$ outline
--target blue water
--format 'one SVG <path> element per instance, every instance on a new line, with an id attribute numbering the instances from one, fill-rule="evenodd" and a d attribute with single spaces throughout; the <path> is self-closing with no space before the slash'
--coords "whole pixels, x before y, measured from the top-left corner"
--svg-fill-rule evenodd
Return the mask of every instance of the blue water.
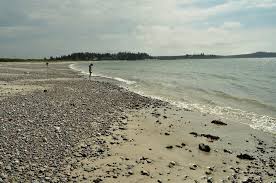
<path id="1" fill-rule="evenodd" d="M 222 118 L 240 119 L 242 121 L 246 121 L 251 127 L 269 132 L 276 133 L 276 59 L 266 58 L 268 59 L 219 59 L 197 60 L 173 60 L 125 61 L 98 61 L 94 62 L 93 76 L 100 76 L 117 80 L 119 84 L 143 95 L 154 97 L 171 102 L 175 105 L 204 113 L 215 114 Z M 87 74 L 89 62 L 82 62 L 71 65 L 75 69 Z"/>

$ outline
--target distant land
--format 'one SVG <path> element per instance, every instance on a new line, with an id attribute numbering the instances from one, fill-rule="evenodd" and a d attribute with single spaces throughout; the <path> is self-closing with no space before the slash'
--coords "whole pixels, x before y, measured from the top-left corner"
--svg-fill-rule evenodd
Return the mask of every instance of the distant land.
<path id="1" fill-rule="evenodd" d="M 42 61 L 89 61 L 110 60 L 146 60 L 150 59 L 161 60 L 168 60 L 189 59 L 202 59 L 235 58 L 276 58 L 276 52 L 257 52 L 248 54 L 228 55 L 210 55 L 202 53 L 200 54 L 188 54 L 176 56 L 150 56 L 149 54 L 145 53 L 139 53 L 141 52 L 135 53 L 129 52 L 107 53 L 99 53 L 81 52 L 79 53 L 72 53 L 72 54 L 55 57 L 50 56 L 52 57 L 41 59 L 36 59 L 4 58 L 0 58 L 0 62 L 15 62 Z"/>
<path id="2" fill-rule="evenodd" d="M 225 56 L 223 57 L 230 58 L 269 58 L 276 57 L 276 52 L 257 52 L 249 54 L 231 55 L 229 56 Z"/>
<path id="3" fill-rule="evenodd" d="M 159 56 L 155 57 L 155 58 L 163 60 L 168 60 L 185 59 L 208 59 L 225 58 L 271 58 L 275 57 L 276 59 L 276 52 L 256 52 L 254 53 L 247 54 L 231 55 L 226 56 L 222 55 L 206 55 L 202 53 L 203 54 L 189 55 L 189 54 L 177 56 Z"/>

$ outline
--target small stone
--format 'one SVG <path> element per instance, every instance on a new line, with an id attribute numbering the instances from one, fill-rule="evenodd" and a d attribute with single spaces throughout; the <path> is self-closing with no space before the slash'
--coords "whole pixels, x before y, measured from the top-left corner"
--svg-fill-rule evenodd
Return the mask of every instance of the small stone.
<path id="1" fill-rule="evenodd" d="M 119 177 L 117 175 L 113 175 L 113 179 L 114 177 L 115 179 Z"/>
<path id="2" fill-rule="evenodd" d="M 176 163 L 177 162 L 171 161 L 168 166 L 169 168 L 173 168 L 176 164 Z"/>
<path id="3" fill-rule="evenodd" d="M 213 120 L 211 123 L 218 125 L 227 125 L 227 124 L 219 120 Z"/>
<path id="4" fill-rule="evenodd" d="M 198 166 L 196 164 L 192 164 L 192 166 L 191 164 L 189 168 L 192 170 L 196 170 Z"/>
<path id="5" fill-rule="evenodd" d="M 4 168 L 8 171 L 11 171 L 12 169 L 10 165 L 9 165 Z"/>
<path id="6" fill-rule="evenodd" d="M 60 133 L 61 132 L 61 128 L 57 126 L 54 126 L 56 132 Z"/>
<path id="7" fill-rule="evenodd" d="M 152 163 L 152 160 L 148 159 L 145 161 L 148 163 Z"/>
<path id="8" fill-rule="evenodd" d="M 207 183 L 213 183 L 213 178 L 212 177 L 208 177 L 207 179 Z"/>
<path id="9" fill-rule="evenodd" d="M 173 149 L 173 146 L 171 145 L 166 146 L 167 149 Z"/>
<path id="10" fill-rule="evenodd" d="M 99 183 L 103 181 L 101 178 L 97 178 L 93 180 L 93 183 Z"/>
<path id="11" fill-rule="evenodd" d="M 199 145 L 199 149 L 202 151 L 206 152 L 210 152 L 210 150 L 211 150 L 209 146 L 202 143 L 200 144 Z"/>
<path id="12" fill-rule="evenodd" d="M 95 167 L 84 167 L 84 171 L 89 172 L 91 172 L 95 170 Z"/>
<path id="13" fill-rule="evenodd" d="M 247 154 L 241 154 L 236 156 L 240 159 L 249 160 L 253 160 L 256 159 L 252 156 Z"/>
<path id="14" fill-rule="evenodd" d="M 133 175 L 134 174 L 132 170 L 129 170 L 128 173 L 129 175 Z"/>
<path id="15" fill-rule="evenodd" d="M 142 170 L 141 173 L 141 175 L 150 176 L 150 173 L 148 171 Z"/>
<path id="16" fill-rule="evenodd" d="M 213 171 L 214 171 L 214 167 L 207 167 L 208 170 Z"/>
<path id="17" fill-rule="evenodd" d="M 224 148 L 224 152 L 227 153 L 232 154 L 232 151 L 225 149 Z"/>

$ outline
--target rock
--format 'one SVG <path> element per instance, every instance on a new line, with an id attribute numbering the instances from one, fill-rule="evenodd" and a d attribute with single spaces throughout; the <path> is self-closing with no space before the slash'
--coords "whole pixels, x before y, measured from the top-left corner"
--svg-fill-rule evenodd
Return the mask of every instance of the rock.
<path id="1" fill-rule="evenodd" d="M 134 174 L 132 170 L 129 170 L 128 173 L 129 175 L 133 175 Z"/>
<path id="2" fill-rule="evenodd" d="M 194 132 L 191 132 L 190 134 L 195 136 L 196 138 L 198 135 L 198 133 Z"/>
<path id="3" fill-rule="evenodd" d="M 177 162 L 171 161 L 168 166 L 169 168 L 173 168 L 176 164 L 176 163 Z"/>
<path id="4" fill-rule="evenodd" d="M 224 148 L 224 152 L 227 153 L 232 154 L 232 151 L 225 149 Z"/>
<path id="5" fill-rule="evenodd" d="M 157 181 L 158 183 L 162 183 L 162 180 L 158 179 Z"/>
<path id="6" fill-rule="evenodd" d="M 98 152 L 102 154 L 103 152 L 104 154 L 104 149 L 99 148 L 97 151 Z"/>
<path id="7" fill-rule="evenodd" d="M 198 166 L 195 164 L 193 164 L 188 167 L 192 170 L 196 170 Z"/>
<path id="8" fill-rule="evenodd" d="M 158 113 L 153 112 L 152 114 L 151 112 L 152 116 L 153 116 L 157 118 L 161 115 Z"/>
<path id="9" fill-rule="evenodd" d="M 167 149 L 173 149 L 173 146 L 171 145 L 166 146 Z"/>
<path id="10" fill-rule="evenodd" d="M 127 130 L 127 128 L 125 127 L 119 127 L 119 130 Z"/>
<path id="11" fill-rule="evenodd" d="M 252 160 L 256 159 L 252 156 L 247 154 L 242 154 L 242 153 L 239 155 L 236 156 L 240 159 L 247 160 Z"/>
<path id="12" fill-rule="evenodd" d="M 214 120 L 210 123 L 218 125 L 223 125 L 223 126 L 227 125 L 227 124 L 219 120 Z"/>
<path id="13" fill-rule="evenodd" d="M 10 165 L 9 165 L 4 168 L 8 171 L 11 171 L 12 169 Z"/>
<path id="14" fill-rule="evenodd" d="M 142 157 L 138 159 L 141 161 L 142 160 L 143 161 L 149 159 L 143 156 Z"/>
<path id="15" fill-rule="evenodd" d="M 152 160 L 148 159 L 145 161 L 148 163 L 152 163 Z"/>
<path id="16" fill-rule="evenodd" d="M 220 137 L 208 134 L 199 134 L 195 132 L 193 132 L 189 133 L 195 137 L 198 137 L 199 136 L 207 138 L 211 140 L 219 140 L 220 138 Z"/>
<path id="17" fill-rule="evenodd" d="M 1 173 L 0 176 L 0 178 L 5 179 L 9 178 L 8 177 L 8 175 L 4 173 Z"/>
<path id="18" fill-rule="evenodd" d="M 141 173 L 141 175 L 150 176 L 150 173 L 148 171 L 142 170 Z"/>
<path id="19" fill-rule="evenodd" d="M 56 132 L 59 133 L 61 132 L 61 128 L 57 126 L 54 126 Z"/>
<path id="20" fill-rule="evenodd" d="M 99 183 L 103 181 L 101 178 L 97 178 L 93 180 L 93 183 Z"/>
<path id="21" fill-rule="evenodd" d="M 220 138 L 220 137 L 208 134 L 201 134 L 202 137 L 205 137 L 211 140 L 219 140 Z"/>
<path id="22" fill-rule="evenodd" d="M 89 167 L 84 167 L 84 171 L 89 172 L 91 172 L 97 169 L 95 167 L 87 166 Z"/>
<path id="23" fill-rule="evenodd" d="M 215 167 L 208 167 L 206 168 L 210 171 L 214 171 Z"/>
<path id="24" fill-rule="evenodd" d="M 207 179 L 207 183 L 213 183 L 213 178 L 212 177 L 208 177 Z"/>
<path id="25" fill-rule="evenodd" d="M 171 134 L 167 132 L 163 133 L 167 136 L 169 136 Z"/>
<path id="26" fill-rule="evenodd" d="M 199 145 L 199 149 L 202 151 L 206 152 L 210 152 L 210 150 L 211 150 L 209 146 L 202 143 L 200 144 Z"/>

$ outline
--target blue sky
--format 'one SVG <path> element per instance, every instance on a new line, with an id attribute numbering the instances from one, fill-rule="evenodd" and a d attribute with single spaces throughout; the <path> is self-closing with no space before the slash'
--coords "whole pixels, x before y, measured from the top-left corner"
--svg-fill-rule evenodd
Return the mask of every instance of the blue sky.
<path id="1" fill-rule="evenodd" d="M 155 55 L 179 55 L 189 53 L 234 54 L 261 51 L 276 51 L 276 0 L 176 0 L 112 0 L 108 1 L 98 0 L 65 0 L 61 1 L 51 0 L 2 0 L 0 4 L 0 57 L 41 57 L 66 54 L 79 51 L 104 52 L 131 51 L 143 51 Z"/>

